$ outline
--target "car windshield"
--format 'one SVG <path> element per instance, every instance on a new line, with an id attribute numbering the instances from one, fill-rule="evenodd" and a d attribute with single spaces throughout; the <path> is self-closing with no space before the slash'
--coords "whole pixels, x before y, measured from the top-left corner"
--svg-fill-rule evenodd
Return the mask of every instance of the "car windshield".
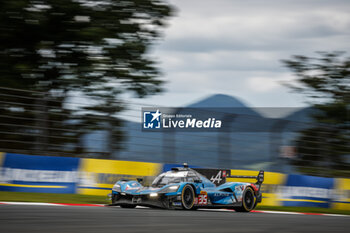
<path id="1" fill-rule="evenodd" d="M 152 183 L 152 187 L 161 187 L 165 185 L 173 183 L 177 183 L 184 182 L 186 178 L 188 172 L 186 171 L 168 171 L 170 172 L 163 173 L 156 178 Z"/>

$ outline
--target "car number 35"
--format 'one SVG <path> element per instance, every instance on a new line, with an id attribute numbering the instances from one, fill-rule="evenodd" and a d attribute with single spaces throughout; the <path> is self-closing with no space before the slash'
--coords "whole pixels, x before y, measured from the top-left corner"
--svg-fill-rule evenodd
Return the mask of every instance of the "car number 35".
<path id="1" fill-rule="evenodd" d="M 197 204 L 200 205 L 207 205 L 208 201 L 207 200 L 207 194 L 202 194 L 198 195 L 197 201 L 198 200 Z"/>

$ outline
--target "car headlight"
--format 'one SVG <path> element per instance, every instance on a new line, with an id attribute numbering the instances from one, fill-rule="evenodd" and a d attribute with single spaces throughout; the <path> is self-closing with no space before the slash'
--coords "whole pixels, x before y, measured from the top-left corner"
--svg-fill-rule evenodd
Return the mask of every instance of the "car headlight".
<path id="1" fill-rule="evenodd" d="M 179 185 L 172 185 L 168 187 L 167 187 L 160 191 L 166 193 L 173 192 L 177 192 L 177 191 L 179 187 Z"/>
<path id="2" fill-rule="evenodd" d="M 112 190 L 117 192 L 121 192 L 121 188 L 120 184 L 116 183 L 113 187 Z"/>

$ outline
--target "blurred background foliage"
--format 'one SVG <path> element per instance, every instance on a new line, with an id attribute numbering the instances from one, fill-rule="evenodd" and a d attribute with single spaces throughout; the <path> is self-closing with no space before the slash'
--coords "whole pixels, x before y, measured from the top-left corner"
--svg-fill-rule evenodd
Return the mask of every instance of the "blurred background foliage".
<path id="1" fill-rule="evenodd" d="M 0 114 L 8 116 L 3 122 L 2 131 L 13 131 L 13 126 L 22 118 L 21 122 L 25 127 L 18 128 L 17 131 L 3 136 L 0 148 L 7 148 L 11 140 L 13 148 L 27 148 L 37 152 L 46 151 L 70 151 L 76 153 L 82 153 L 79 143 L 79 136 L 92 129 L 106 129 L 114 136 L 109 137 L 110 150 L 115 150 L 120 147 L 123 135 L 119 128 L 121 121 L 114 115 L 123 109 L 119 95 L 130 92 L 142 97 L 162 91 L 163 81 L 159 78 L 160 74 L 155 61 L 147 55 L 151 45 L 161 37 L 161 33 L 173 11 L 172 7 L 162 0 L 101 0 L 97 1 L 83 0 L 1 0 L 0 8 L 0 86 L 10 88 L 1 90 Z M 71 93 L 75 93 L 93 103 L 86 107 L 69 109 L 64 105 Z M 12 88 L 28 90 L 18 96 Z M 75 148 L 67 148 L 67 143 L 71 143 Z M 61 128 L 69 131 L 56 130 Z M 85 114 L 78 114 L 85 110 Z"/>
<path id="2" fill-rule="evenodd" d="M 350 58 L 346 57 L 344 52 L 319 52 L 317 57 L 295 56 L 289 60 L 283 60 L 284 65 L 290 69 L 297 77 L 295 85 L 287 84 L 296 92 L 306 95 L 309 103 L 315 110 L 312 117 L 315 124 L 301 131 L 295 142 L 298 153 L 298 160 L 292 161 L 292 164 L 297 165 L 301 172 L 312 175 L 324 174 L 328 176 L 349 176 L 349 172 L 348 168 L 350 151 Z M 328 170 L 328 175 L 323 171 Z"/>
<path id="3" fill-rule="evenodd" d="M 295 84 L 288 83 L 291 89 L 306 96 L 312 112 L 312 122 L 293 138 L 293 145 L 285 144 L 292 152 L 290 158 L 279 158 L 279 150 L 283 143 L 282 132 L 287 125 L 292 129 L 297 123 L 291 119 L 282 120 L 277 132 L 265 132 L 265 134 L 242 134 L 230 132 L 217 137 L 212 134 L 181 135 L 140 134 L 139 124 L 131 124 L 120 119 L 120 113 L 131 105 L 126 97 L 132 95 L 143 97 L 161 92 L 164 82 L 155 59 L 149 55 L 152 47 L 162 36 L 162 32 L 176 9 L 163 0 L 1 0 L 0 8 L 0 151 L 29 154 L 79 156 L 90 156 L 82 139 L 93 131 L 93 140 L 105 144 L 106 150 L 92 151 L 93 157 L 118 159 L 118 153 L 130 144 L 133 150 L 129 152 L 140 160 L 153 159 L 159 161 L 162 154 L 164 162 L 195 161 L 203 162 L 203 166 L 242 166 L 253 161 L 258 163 L 252 165 L 260 169 L 264 163 L 271 170 L 286 172 L 281 164 L 291 164 L 301 173 L 326 176 L 349 176 L 350 135 L 349 131 L 350 75 L 350 59 L 341 52 L 323 52 L 314 57 L 296 56 L 281 62 L 296 75 Z M 252 118 L 263 124 L 264 119 L 254 113 Z M 216 107 L 218 98 L 213 98 L 214 106 L 201 105 L 200 107 Z M 256 126 L 246 124 L 241 127 L 250 127 L 249 132 Z M 128 134 L 134 138 L 126 143 Z M 237 107 L 237 101 L 233 101 L 232 108 Z M 216 159 L 220 161 L 215 165 L 211 162 Z M 269 156 L 262 156 L 264 150 Z M 137 106 L 138 115 L 141 106 Z"/>

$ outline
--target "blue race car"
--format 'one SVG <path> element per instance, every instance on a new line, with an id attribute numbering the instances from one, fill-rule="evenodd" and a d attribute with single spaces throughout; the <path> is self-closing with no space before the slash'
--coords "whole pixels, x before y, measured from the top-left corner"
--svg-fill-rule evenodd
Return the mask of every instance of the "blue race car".
<path id="1" fill-rule="evenodd" d="M 264 171 L 260 171 L 257 176 L 235 176 L 225 175 L 225 178 L 257 178 L 257 183 L 233 182 L 227 182 L 217 186 L 206 177 L 195 170 L 186 165 L 183 167 L 176 167 L 168 171 L 161 174 L 155 178 L 150 187 L 145 187 L 141 184 L 141 180 L 136 181 L 132 180 L 120 180 L 113 186 L 111 195 L 112 201 L 112 205 L 117 205 L 124 208 L 132 208 L 139 206 L 155 207 L 169 209 L 183 209 L 188 210 L 202 208 L 222 208 L 233 209 L 238 212 L 248 212 L 254 209 L 258 203 L 262 201 L 262 195 L 260 189 L 264 179 Z"/>

